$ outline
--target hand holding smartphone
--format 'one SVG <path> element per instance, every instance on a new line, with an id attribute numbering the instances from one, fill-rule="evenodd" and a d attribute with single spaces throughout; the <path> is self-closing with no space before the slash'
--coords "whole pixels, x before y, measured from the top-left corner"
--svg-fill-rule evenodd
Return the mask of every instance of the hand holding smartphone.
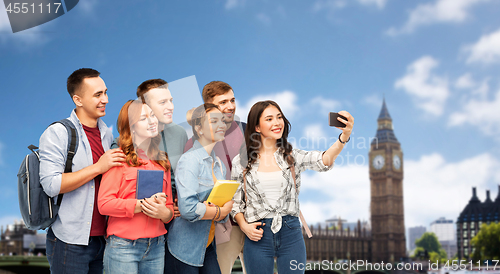
<path id="1" fill-rule="evenodd" d="M 337 119 L 339 117 L 347 121 L 348 119 L 345 117 L 335 112 L 330 112 L 329 115 L 329 126 L 343 128 L 347 125 Z"/>

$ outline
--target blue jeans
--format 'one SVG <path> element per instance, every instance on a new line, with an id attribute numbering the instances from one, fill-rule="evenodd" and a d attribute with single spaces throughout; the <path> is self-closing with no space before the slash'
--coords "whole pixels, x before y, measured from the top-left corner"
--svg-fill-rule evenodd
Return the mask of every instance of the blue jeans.
<path id="1" fill-rule="evenodd" d="M 165 238 L 163 235 L 153 238 L 142 238 L 134 240 L 125 239 L 112 235 L 108 237 L 104 255 L 104 269 L 106 274 L 111 274 L 116 273 L 120 274 L 124 273 L 131 274 L 141 273 L 150 274 L 163 274 L 165 245 Z"/>
<path id="2" fill-rule="evenodd" d="M 93 236 L 89 238 L 89 243 L 87 246 L 81 245 L 70 244 L 63 242 L 55 236 L 51 228 L 49 228 L 47 232 L 46 241 L 46 250 L 47 260 L 49 261 L 51 273 L 96 273 L 103 274 L 103 255 L 105 247 L 105 240 L 103 236 Z"/>
<path id="3" fill-rule="evenodd" d="M 305 267 L 306 259 L 306 250 L 299 220 L 297 217 L 287 215 L 282 217 L 282 227 L 275 235 L 271 230 L 272 217 L 260 220 L 265 226 L 256 227 L 263 229 L 263 236 L 258 242 L 252 241 L 246 236 L 244 246 L 244 261 L 247 274 L 272 274 L 274 269 L 274 256 L 276 258 L 279 274 L 292 273 L 305 273 L 304 268 L 298 268 L 299 264 Z"/>
<path id="4" fill-rule="evenodd" d="M 207 247 L 204 259 L 203 266 L 201 267 L 197 267 L 189 265 L 173 257 L 174 264 L 172 273 L 193 274 L 221 274 L 219 266 L 217 259 L 215 244 L 215 240 Z"/>

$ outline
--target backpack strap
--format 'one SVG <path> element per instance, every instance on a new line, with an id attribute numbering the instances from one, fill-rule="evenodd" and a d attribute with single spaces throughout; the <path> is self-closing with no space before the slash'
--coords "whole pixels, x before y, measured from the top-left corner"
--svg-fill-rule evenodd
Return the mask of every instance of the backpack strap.
<path id="1" fill-rule="evenodd" d="M 68 118 L 52 123 L 50 126 L 57 123 L 64 125 L 68 133 L 68 148 L 67 157 L 65 165 L 64 173 L 68 173 L 72 172 L 72 162 L 77 150 L 78 144 L 78 135 L 76 131 L 76 129 L 74 125 Z M 63 196 L 63 195 L 62 193 L 58 195 L 57 204 L 59 207 L 61 204 Z"/>

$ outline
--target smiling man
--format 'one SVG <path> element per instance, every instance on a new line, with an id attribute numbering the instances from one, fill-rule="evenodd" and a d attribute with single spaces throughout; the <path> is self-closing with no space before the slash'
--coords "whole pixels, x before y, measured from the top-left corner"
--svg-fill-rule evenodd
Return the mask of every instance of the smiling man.
<path id="1" fill-rule="evenodd" d="M 202 96 L 205 103 L 212 103 L 218 106 L 220 110 L 224 115 L 225 121 L 228 128 L 225 134 L 225 139 L 215 145 L 214 150 L 216 154 L 222 161 L 226 167 L 227 173 L 226 179 L 231 179 L 232 159 L 240 153 L 240 149 L 244 141 L 244 131 L 246 127 L 246 123 L 240 122 L 235 120 L 236 103 L 233 88 L 228 84 L 221 81 L 212 81 L 203 87 Z M 217 259 L 222 274 L 230 274 L 235 261 L 239 256 L 242 264 L 244 273 L 246 273 L 243 262 L 243 246 L 244 234 L 236 223 L 230 218 L 232 226 L 226 227 L 223 230 L 230 235 L 228 242 L 226 237 L 219 237 L 220 234 L 217 231 L 219 227 L 216 228 Z M 188 150 L 192 147 L 193 143 L 191 138 L 186 144 L 184 151 Z"/>
<path id="2" fill-rule="evenodd" d="M 172 167 L 172 171 L 176 170 L 177 163 L 180 157 L 183 153 L 183 148 L 188 140 L 186 130 L 173 122 L 173 115 L 174 107 L 173 98 L 169 89 L 167 81 L 160 79 L 153 79 L 142 82 L 137 89 L 137 98 L 143 98 L 153 111 L 160 123 L 161 139 L 160 146 L 160 150 L 167 152 Z M 174 186 L 175 180 L 174 173 L 172 172 L 172 185 Z"/>
<path id="3" fill-rule="evenodd" d="M 68 118 L 75 126 L 78 136 L 78 148 L 73 159 L 72 172 L 64 174 L 66 158 L 68 153 L 68 133 L 65 127 L 58 122 L 47 128 L 40 138 L 39 148 L 40 164 L 40 182 L 45 192 L 52 197 L 65 193 L 62 200 L 56 220 L 47 231 L 46 246 L 46 252 L 50 267 L 51 273 L 103 273 L 103 253 L 105 245 L 105 217 L 98 212 L 97 199 L 102 174 L 114 166 L 121 166 L 126 157 L 120 149 L 108 149 L 113 139 L 111 131 L 101 119 L 106 113 L 106 106 L 108 102 L 107 88 L 98 71 L 87 68 L 83 68 L 73 72 L 67 79 L 67 89 L 76 107 Z"/>

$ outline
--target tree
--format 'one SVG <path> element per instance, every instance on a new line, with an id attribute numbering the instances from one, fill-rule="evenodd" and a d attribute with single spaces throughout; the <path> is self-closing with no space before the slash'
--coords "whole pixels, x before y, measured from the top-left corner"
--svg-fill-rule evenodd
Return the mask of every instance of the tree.
<path id="1" fill-rule="evenodd" d="M 416 244 L 417 247 L 421 247 L 429 252 L 434 252 L 439 253 L 441 248 L 441 245 L 438 240 L 436 236 L 433 232 L 425 232 L 420 239 L 416 240 L 415 244 Z"/>
<path id="2" fill-rule="evenodd" d="M 496 260 L 500 259 L 500 223 L 491 223 L 489 224 L 482 224 L 481 228 L 475 237 L 471 240 L 471 244 L 475 249 L 475 250 L 472 256 L 474 260 Z"/>
<path id="3" fill-rule="evenodd" d="M 427 232 L 422 235 L 422 237 L 415 242 L 417 247 L 415 250 L 415 254 L 418 254 L 419 251 L 427 251 L 429 258 L 431 262 L 441 261 L 442 262 L 447 260 L 447 254 L 445 250 L 441 248 L 441 245 L 438 240 L 435 234 L 431 232 Z"/>
<path id="4" fill-rule="evenodd" d="M 437 262 L 439 261 L 443 263 L 447 260 L 447 254 L 445 250 L 441 248 L 439 251 L 440 252 L 433 252 L 435 251 L 429 252 L 429 260 L 432 262 Z"/>

